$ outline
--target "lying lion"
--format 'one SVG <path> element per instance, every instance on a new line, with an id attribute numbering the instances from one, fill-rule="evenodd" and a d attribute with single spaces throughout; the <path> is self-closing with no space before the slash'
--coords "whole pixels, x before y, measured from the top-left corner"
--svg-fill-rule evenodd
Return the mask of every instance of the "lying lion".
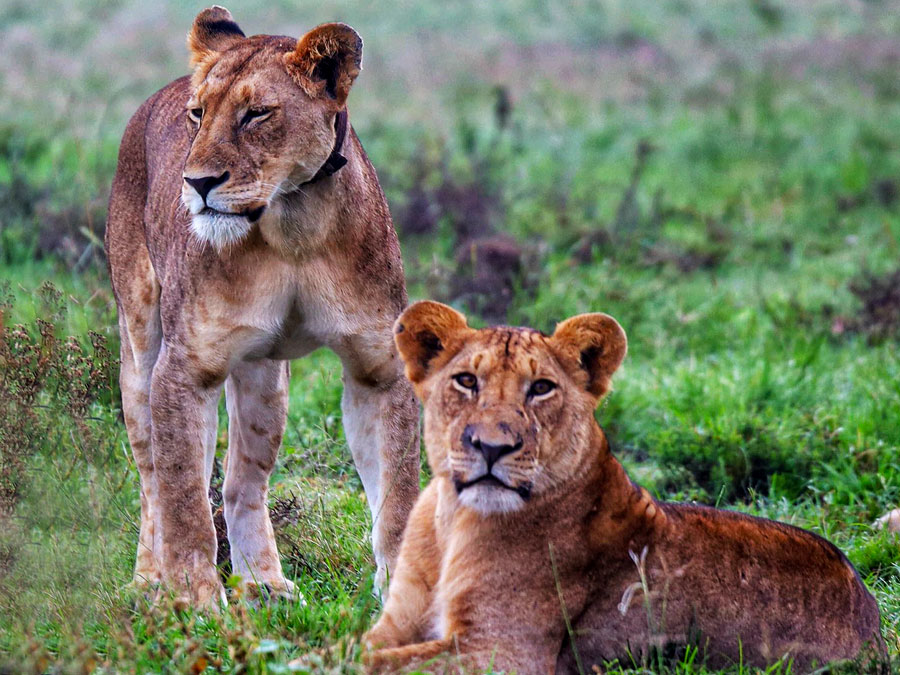
<path id="1" fill-rule="evenodd" d="M 626 353 L 626 336 L 616 320 L 604 314 L 581 315 L 562 322 L 551 337 L 525 328 L 470 329 L 461 313 L 436 302 L 420 302 L 407 309 L 395 324 L 395 341 L 425 411 L 425 440 L 434 478 L 416 504 L 408 522 L 384 614 L 366 637 L 368 664 L 382 670 L 420 665 L 441 654 L 471 669 L 525 673 L 590 672 L 592 666 L 617 658 L 629 663 L 647 658 L 653 650 L 693 644 L 711 668 L 739 661 L 760 667 L 787 656 L 801 670 L 839 659 L 854 659 L 865 647 L 874 666 L 884 656 L 877 605 L 844 555 L 834 545 L 810 532 L 772 521 L 701 506 L 661 503 L 629 480 L 592 415 Z"/>

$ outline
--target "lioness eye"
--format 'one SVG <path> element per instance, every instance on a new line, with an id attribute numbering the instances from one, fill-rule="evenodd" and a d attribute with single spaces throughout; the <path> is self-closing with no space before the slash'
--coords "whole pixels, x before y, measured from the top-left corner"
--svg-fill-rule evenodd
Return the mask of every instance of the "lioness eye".
<path id="1" fill-rule="evenodd" d="M 533 382 L 528 392 L 528 397 L 539 397 L 548 394 L 556 388 L 555 384 L 549 380 L 545 379 L 541 379 Z"/>
<path id="2" fill-rule="evenodd" d="M 190 115 L 196 120 L 194 121 L 200 121 L 203 115 L 203 108 L 199 107 L 196 107 L 189 110 Z"/>
<path id="3" fill-rule="evenodd" d="M 255 119 L 264 117 L 270 114 L 271 110 L 264 108 L 253 108 L 246 111 L 241 121 L 241 126 L 246 125 Z"/>
<path id="4" fill-rule="evenodd" d="M 471 390 L 475 390 L 477 386 L 477 377 L 470 373 L 461 373 L 454 376 L 454 380 L 457 384 L 465 389 Z"/>

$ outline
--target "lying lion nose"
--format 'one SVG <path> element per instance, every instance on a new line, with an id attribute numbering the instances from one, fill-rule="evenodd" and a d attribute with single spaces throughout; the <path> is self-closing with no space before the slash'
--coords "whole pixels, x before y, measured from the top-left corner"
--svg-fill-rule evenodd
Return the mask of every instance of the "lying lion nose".
<path id="1" fill-rule="evenodd" d="M 488 469 L 500 458 L 505 455 L 512 453 L 522 448 L 523 444 L 521 437 L 517 438 L 514 443 L 493 443 L 481 438 L 475 428 L 470 425 L 465 428 L 462 439 L 464 445 L 481 453 L 485 459 Z"/>
<path id="2" fill-rule="evenodd" d="M 227 170 L 219 176 L 208 176 L 197 178 L 183 177 L 186 183 L 195 189 L 195 190 L 205 202 L 208 194 L 211 190 L 227 181 L 230 175 Z"/>

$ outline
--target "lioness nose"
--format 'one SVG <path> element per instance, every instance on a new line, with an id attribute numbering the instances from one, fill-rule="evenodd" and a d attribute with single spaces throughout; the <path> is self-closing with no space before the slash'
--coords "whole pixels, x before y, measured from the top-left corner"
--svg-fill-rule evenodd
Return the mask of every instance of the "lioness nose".
<path id="1" fill-rule="evenodd" d="M 230 175 L 227 170 L 219 176 L 207 176 L 198 178 L 184 177 L 185 182 L 196 190 L 196 191 L 205 202 L 208 194 L 211 190 L 227 181 Z"/>
<path id="2" fill-rule="evenodd" d="M 490 442 L 481 435 L 472 425 L 467 425 L 463 433 L 462 440 L 464 445 L 481 453 L 485 459 L 488 469 L 501 457 L 516 451 L 522 448 L 523 444 L 521 437 L 517 437 L 514 442 L 510 443 L 505 440 L 498 442 Z"/>

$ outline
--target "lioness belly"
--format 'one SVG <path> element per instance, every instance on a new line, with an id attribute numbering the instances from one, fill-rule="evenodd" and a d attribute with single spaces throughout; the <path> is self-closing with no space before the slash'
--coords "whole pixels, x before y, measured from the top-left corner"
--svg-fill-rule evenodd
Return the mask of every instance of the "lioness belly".
<path id="1" fill-rule="evenodd" d="M 649 658 L 653 653 L 679 658 L 686 644 L 698 648 L 697 660 L 715 668 L 738 662 L 762 667 L 788 654 L 800 672 L 829 661 L 855 658 L 868 641 L 879 652 L 879 617 L 876 604 L 845 557 L 833 545 L 812 533 L 771 521 L 703 507 L 669 504 L 663 505 L 670 524 L 666 536 L 648 543 L 642 576 L 635 562 L 597 594 L 575 626 L 574 649 L 569 639 L 560 652 L 558 672 L 577 672 L 575 652 L 585 668 L 617 658 L 625 660 Z"/>

